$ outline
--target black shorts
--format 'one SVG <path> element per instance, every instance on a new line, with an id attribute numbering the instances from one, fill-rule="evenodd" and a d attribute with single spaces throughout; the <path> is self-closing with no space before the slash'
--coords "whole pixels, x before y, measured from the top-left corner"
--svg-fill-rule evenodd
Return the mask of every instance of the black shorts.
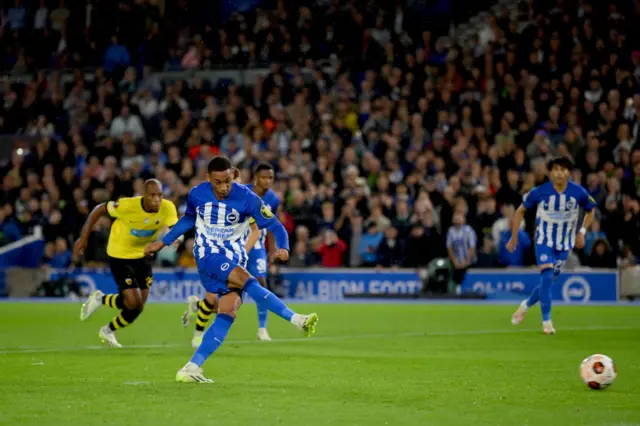
<path id="1" fill-rule="evenodd" d="M 115 281 L 118 286 L 119 292 L 130 288 L 149 289 L 153 281 L 151 259 L 147 258 L 133 259 L 122 259 L 110 257 L 108 259 L 110 268 Z"/>

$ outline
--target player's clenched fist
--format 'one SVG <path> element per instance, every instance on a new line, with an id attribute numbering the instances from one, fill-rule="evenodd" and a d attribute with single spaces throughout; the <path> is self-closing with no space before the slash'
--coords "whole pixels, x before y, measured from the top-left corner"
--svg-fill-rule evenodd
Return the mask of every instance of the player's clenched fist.
<path id="1" fill-rule="evenodd" d="M 518 243 L 518 240 L 512 237 L 508 242 L 507 241 L 506 247 L 509 252 L 513 253 L 517 247 Z"/>

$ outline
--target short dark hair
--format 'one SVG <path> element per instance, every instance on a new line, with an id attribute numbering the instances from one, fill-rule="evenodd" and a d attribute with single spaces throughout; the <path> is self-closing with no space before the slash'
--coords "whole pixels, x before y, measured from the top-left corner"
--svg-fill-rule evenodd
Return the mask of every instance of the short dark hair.
<path id="1" fill-rule="evenodd" d="M 265 162 L 263 162 L 257 165 L 254 171 L 254 175 L 257 175 L 260 171 L 267 170 L 274 171 L 274 167 L 270 164 Z"/>
<path id="2" fill-rule="evenodd" d="M 144 182 L 144 185 L 145 193 L 151 185 L 157 185 L 162 191 L 162 184 L 158 179 L 152 178 L 150 179 L 149 179 Z"/>
<path id="3" fill-rule="evenodd" d="M 574 163 L 573 162 L 569 157 L 565 156 L 558 156 L 560 157 L 555 157 L 550 160 L 547 165 L 548 172 L 549 171 L 551 171 L 554 165 L 558 165 L 571 171 L 574 167 Z"/>
<path id="4" fill-rule="evenodd" d="M 231 161 L 225 156 L 216 156 L 209 162 L 208 167 L 208 173 L 225 171 L 231 169 L 232 167 Z"/>

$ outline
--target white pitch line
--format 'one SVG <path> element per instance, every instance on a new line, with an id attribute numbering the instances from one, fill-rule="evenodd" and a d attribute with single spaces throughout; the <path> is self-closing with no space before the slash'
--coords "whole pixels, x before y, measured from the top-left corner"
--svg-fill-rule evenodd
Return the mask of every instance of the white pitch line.
<path id="1" fill-rule="evenodd" d="M 262 342 L 258 340 L 232 340 L 226 341 L 226 345 L 260 344 L 269 345 L 280 343 L 296 343 L 320 341 L 333 341 L 363 339 L 381 339 L 411 337 L 435 337 L 458 336 L 469 336 L 499 334 L 511 334 L 541 332 L 540 328 L 517 328 L 513 328 L 459 331 L 461 330 L 426 332 L 388 333 L 336 336 L 319 336 L 312 338 L 291 338 L 277 339 L 270 342 Z M 33 347 L 0 348 L 0 355 L 38 353 L 65 352 L 83 351 L 106 350 L 111 348 L 98 345 L 88 345 L 90 346 L 70 347 L 37 348 Z M 639 326 L 578 326 L 576 327 L 564 327 L 560 329 L 560 333 L 564 331 L 596 331 L 619 330 L 640 330 Z M 172 343 L 168 344 L 153 344 L 127 345 L 122 349 L 154 349 L 189 348 L 189 343 L 183 344 Z"/>

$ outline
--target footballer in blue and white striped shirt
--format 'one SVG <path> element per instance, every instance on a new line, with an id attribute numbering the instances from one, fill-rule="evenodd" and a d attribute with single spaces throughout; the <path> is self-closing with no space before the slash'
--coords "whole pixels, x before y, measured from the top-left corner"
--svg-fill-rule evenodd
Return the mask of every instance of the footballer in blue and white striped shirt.
<path id="1" fill-rule="evenodd" d="M 208 166 L 208 181 L 192 188 L 189 194 L 185 214 L 162 240 L 152 243 L 145 248 L 145 254 L 150 255 L 171 244 L 180 236 L 194 227 L 196 232 L 194 255 L 203 286 L 208 293 L 218 294 L 218 313 L 213 323 L 204 334 L 202 341 L 193 357 L 176 375 L 176 380 L 180 382 L 213 383 L 203 375 L 201 366 L 222 344 L 235 319 L 238 310 L 242 302 L 242 294 L 246 292 L 256 303 L 293 324 L 308 336 L 314 334 L 318 318 L 317 314 L 301 315 L 293 312 L 274 294 L 261 286 L 257 279 L 245 269 L 248 257 L 245 246 L 252 218 L 260 229 L 266 229 L 273 234 L 277 248 L 275 257 L 283 261 L 288 260 L 289 254 L 288 234 L 273 212 L 266 206 L 258 195 L 245 186 L 233 181 L 233 168 L 228 158 L 220 156 L 212 159 Z"/>
<path id="2" fill-rule="evenodd" d="M 548 164 L 549 181 L 533 189 L 523 197 L 523 202 L 516 212 L 513 223 L 511 240 L 507 243 L 507 249 L 513 253 L 518 243 L 518 231 L 526 210 L 531 209 L 537 206 L 535 240 L 535 248 L 536 260 L 541 272 L 540 284 L 527 299 L 523 301 L 512 317 L 512 323 L 516 325 L 521 323 L 528 309 L 539 301 L 541 306 L 544 334 L 556 334 L 551 319 L 551 286 L 560 273 L 570 251 L 575 247 L 580 248 L 584 247 L 584 236 L 589 225 L 593 219 L 596 205 L 595 201 L 583 187 L 568 180 L 574 163 L 567 157 L 553 158 Z M 584 209 L 585 215 L 582 227 L 578 230 L 580 209 Z"/>

